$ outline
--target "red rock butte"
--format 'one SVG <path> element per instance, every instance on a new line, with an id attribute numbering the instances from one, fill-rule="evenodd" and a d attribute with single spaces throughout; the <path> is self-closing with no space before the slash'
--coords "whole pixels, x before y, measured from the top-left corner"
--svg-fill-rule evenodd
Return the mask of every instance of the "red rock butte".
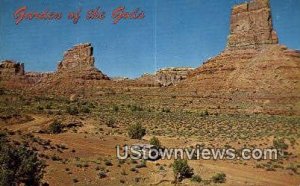
<path id="1" fill-rule="evenodd" d="M 199 95 L 210 97 L 217 97 L 223 100 L 228 99 L 230 103 L 236 101 L 241 104 L 244 100 L 259 105 L 259 110 L 267 110 L 268 107 L 273 104 L 277 107 L 275 113 L 280 113 L 288 110 L 292 113 L 300 113 L 299 105 L 300 101 L 300 52 L 295 50 L 288 49 L 286 46 L 278 44 L 278 38 L 276 32 L 273 30 L 270 4 L 268 0 L 253 0 L 233 7 L 231 15 L 230 28 L 227 45 L 223 52 L 203 63 L 203 65 L 195 69 L 186 80 L 178 84 L 176 88 L 178 91 L 186 93 L 193 90 Z"/>
<path id="2" fill-rule="evenodd" d="M 64 55 L 63 60 L 58 64 L 57 71 L 58 74 L 68 74 L 71 76 L 79 76 L 84 79 L 88 79 L 90 80 L 94 79 L 98 80 L 105 79 L 110 79 L 94 66 L 95 60 L 93 56 L 93 48 L 90 43 L 86 43 L 88 44 L 81 44 L 77 45 L 70 49 L 65 52 Z"/>
<path id="3" fill-rule="evenodd" d="M 227 49 L 231 50 L 245 48 L 253 48 L 258 49 L 266 45 L 273 44 L 278 44 L 278 38 L 276 33 L 273 29 L 272 22 L 271 12 L 269 0 L 254 0 L 246 3 L 234 6 L 232 10 L 230 28 L 230 34 L 228 38 Z"/>

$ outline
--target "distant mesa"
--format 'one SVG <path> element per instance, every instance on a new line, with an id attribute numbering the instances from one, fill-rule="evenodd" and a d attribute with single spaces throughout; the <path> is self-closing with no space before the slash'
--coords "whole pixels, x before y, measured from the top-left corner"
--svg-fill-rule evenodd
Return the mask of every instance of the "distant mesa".
<path id="1" fill-rule="evenodd" d="M 29 72 L 25 72 L 24 65 L 23 63 L 18 63 L 14 61 L 10 60 L 5 60 L 1 62 L 0 67 L 0 76 L 1 80 L 9 81 L 17 78 L 20 80 L 25 80 L 24 84 L 25 83 L 37 83 L 43 81 L 51 80 L 55 79 L 53 75 L 63 78 L 65 77 L 70 79 L 75 78 L 80 78 L 86 80 L 109 80 L 108 76 L 104 74 L 94 66 L 95 60 L 93 56 L 93 48 L 90 43 L 86 44 L 81 44 L 77 45 L 70 49 L 65 52 L 62 61 L 59 62 L 56 72 L 49 73 Z"/>
<path id="2" fill-rule="evenodd" d="M 145 83 L 150 84 L 161 86 L 165 86 L 164 87 L 178 84 L 181 81 L 187 78 L 190 72 L 191 72 L 195 69 L 194 68 L 186 67 L 167 67 L 169 68 L 164 68 L 159 70 L 153 74 L 146 73 L 139 78 L 137 80 L 141 81 Z"/>

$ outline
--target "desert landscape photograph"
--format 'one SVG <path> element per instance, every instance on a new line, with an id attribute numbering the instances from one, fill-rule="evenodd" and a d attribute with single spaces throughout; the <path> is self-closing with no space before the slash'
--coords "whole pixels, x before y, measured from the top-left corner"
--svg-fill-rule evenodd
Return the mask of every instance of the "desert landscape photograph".
<path id="1" fill-rule="evenodd" d="M 300 0 L 283 1 L 275 0 L 160 0 L 117 0 L 113 1 L 51 0 L 18 1 L 0 0 L 0 186 L 21 185 L 31 186 L 100 185 L 143 185 L 258 186 L 300 186 Z"/>

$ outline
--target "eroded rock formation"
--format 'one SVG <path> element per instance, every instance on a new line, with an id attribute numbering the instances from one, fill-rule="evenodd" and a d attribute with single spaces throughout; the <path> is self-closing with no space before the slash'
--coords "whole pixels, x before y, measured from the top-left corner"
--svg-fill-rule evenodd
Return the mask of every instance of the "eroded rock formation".
<path id="1" fill-rule="evenodd" d="M 227 49 L 231 50 L 240 49 L 253 48 L 257 49 L 261 48 L 266 45 L 273 44 L 278 44 L 278 38 L 276 32 L 273 30 L 271 13 L 269 0 L 254 0 L 247 3 L 241 4 L 233 7 L 231 17 L 230 30 L 230 34 L 228 38 Z"/>
<path id="2" fill-rule="evenodd" d="M 148 74 L 148 73 L 143 75 L 139 78 L 137 79 L 139 80 L 149 84 L 157 85 L 162 86 L 166 86 L 175 85 L 181 81 L 187 78 L 188 74 L 193 70 L 195 70 L 193 68 L 185 67 L 169 67 L 171 68 L 166 68 L 158 70 L 155 74 Z"/>
<path id="3" fill-rule="evenodd" d="M 64 55 L 63 60 L 58 64 L 57 71 L 58 73 L 62 73 L 66 75 L 77 77 L 80 77 L 84 79 L 95 79 L 99 80 L 102 79 L 110 79 L 94 66 L 94 64 L 95 60 L 93 56 L 93 48 L 90 43 L 86 43 L 88 44 L 81 44 L 77 45 L 70 49 L 65 52 Z"/>
<path id="4" fill-rule="evenodd" d="M 11 78 L 19 77 L 24 75 L 25 71 L 24 69 L 24 65 L 23 63 L 19 63 L 9 60 L 5 60 L 0 63 L 0 78 L 3 80 L 9 80 Z"/>
<path id="5" fill-rule="evenodd" d="M 300 52 L 278 44 L 278 39 L 276 33 L 273 29 L 269 0 L 252 0 L 250 2 L 238 5 L 233 7 L 231 16 L 230 29 L 227 46 L 224 51 L 215 57 L 208 60 L 201 66 L 193 71 L 185 81 L 176 87 L 182 89 L 185 94 L 193 90 L 197 96 L 211 97 L 215 99 L 218 98 L 218 104 L 235 104 L 232 108 L 243 108 L 249 110 L 249 112 L 266 112 L 276 114 L 281 113 L 300 114 L 300 110 L 297 106 L 300 102 Z"/>

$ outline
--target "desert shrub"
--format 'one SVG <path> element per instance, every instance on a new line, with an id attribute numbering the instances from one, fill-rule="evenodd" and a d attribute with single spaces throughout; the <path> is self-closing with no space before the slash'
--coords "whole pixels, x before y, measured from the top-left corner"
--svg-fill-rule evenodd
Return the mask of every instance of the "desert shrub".
<path id="1" fill-rule="evenodd" d="M 84 106 L 81 108 L 81 112 L 86 113 L 90 113 L 91 111 L 88 106 Z"/>
<path id="2" fill-rule="evenodd" d="M 0 131 L 0 143 L 6 140 L 7 136 L 7 133 L 3 131 Z"/>
<path id="3" fill-rule="evenodd" d="M 41 106 L 39 105 L 35 108 L 39 111 L 41 111 L 45 109 Z"/>
<path id="4" fill-rule="evenodd" d="M 191 181 L 194 182 L 201 182 L 202 180 L 202 178 L 198 175 L 194 175 L 193 177 L 192 175 Z"/>
<path id="5" fill-rule="evenodd" d="M 100 171 L 98 174 L 99 178 L 101 179 L 107 177 L 107 175 L 104 171 Z"/>
<path id="6" fill-rule="evenodd" d="M 134 167 L 139 168 L 147 167 L 146 162 L 146 160 L 142 160 L 140 164 L 138 164 Z"/>
<path id="7" fill-rule="evenodd" d="M 76 115 L 79 114 L 78 108 L 75 106 L 68 106 L 66 110 L 68 114 L 72 115 Z"/>
<path id="8" fill-rule="evenodd" d="M 225 183 L 226 179 L 226 174 L 224 173 L 217 173 L 216 175 L 212 176 L 212 181 L 215 183 Z"/>
<path id="9" fill-rule="evenodd" d="M 164 108 L 163 107 L 162 112 L 170 113 L 171 112 L 170 108 Z"/>
<path id="10" fill-rule="evenodd" d="M 273 144 L 274 148 L 278 149 L 287 150 L 288 148 L 288 144 L 286 144 L 283 138 L 278 138 L 280 139 L 275 139 L 273 140 Z"/>
<path id="11" fill-rule="evenodd" d="M 139 111 L 143 111 L 143 108 L 141 106 L 133 105 L 131 106 L 130 107 L 130 108 L 132 112 Z"/>
<path id="12" fill-rule="evenodd" d="M 49 125 L 48 130 L 50 133 L 55 134 L 61 133 L 63 129 L 63 127 L 61 123 L 59 121 L 55 120 L 54 122 Z"/>
<path id="13" fill-rule="evenodd" d="M 117 127 L 115 125 L 115 119 L 111 118 L 110 118 L 107 123 L 107 126 L 113 128 Z"/>
<path id="14" fill-rule="evenodd" d="M 201 117 L 206 116 L 210 115 L 209 114 L 207 110 L 205 110 L 201 112 L 200 115 Z"/>
<path id="15" fill-rule="evenodd" d="M 113 111 L 116 112 L 120 111 L 119 110 L 119 107 L 116 105 L 113 106 Z"/>
<path id="16" fill-rule="evenodd" d="M 296 165 L 295 164 L 291 164 L 287 167 L 286 168 L 287 170 L 291 170 L 292 171 L 296 174 L 298 173 L 298 169 Z"/>
<path id="17" fill-rule="evenodd" d="M 187 160 L 177 159 L 176 159 L 173 164 L 173 166 L 172 164 L 175 180 L 175 182 L 180 181 L 184 178 L 188 178 L 192 176 L 193 174 L 193 169 L 188 165 Z"/>
<path id="18" fill-rule="evenodd" d="M 1 167 L 0 172 L 0 185 L 21 185 L 21 184 L 33 186 L 34 185 L 39 185 L 43 176 L 44 172 L 45 165 L 43 161 L 39 160 L 37 155 L 34 151 L 27 149 L 23 146 L 19 147 L 15 147 L 8 144 L 4 142 L 0 142 L 0 163 Z"/>
<path id="19" fill-rule="evenodd" d="M 128 129 L 128 134 L 131 139 L 142 139 L 142 138 L 146 133 L 146 129 L 142 127 L 143 126 L 139 123 L 131 125 Z"/>
<path id="20" fill-rule="evenodd" d="M 52 108 L 52 104 L 50 103 L 49 103 L 44 107 L 47 109 L 51 109 Z"/>
<path id="21" fill-rule="evenodd" d="M 4 88 L 0 88 L 0 95 L 4 95 L 5 93 L 5 92 Z"/>
<path id="22" fill-rule="evenodd" d="M 111 161 L 109 160 L 105 160 L 105 165 L 108 166 L 112 166 L 113 165 Z"/>
<path id="23" fill-rule="evenodd" d="M 154 136 L 154 137 L 151 138 L 149 143 L 152 145 L 153 145 L 159 148 L 161 147 L 161 144 L 158 138 Z"/>

